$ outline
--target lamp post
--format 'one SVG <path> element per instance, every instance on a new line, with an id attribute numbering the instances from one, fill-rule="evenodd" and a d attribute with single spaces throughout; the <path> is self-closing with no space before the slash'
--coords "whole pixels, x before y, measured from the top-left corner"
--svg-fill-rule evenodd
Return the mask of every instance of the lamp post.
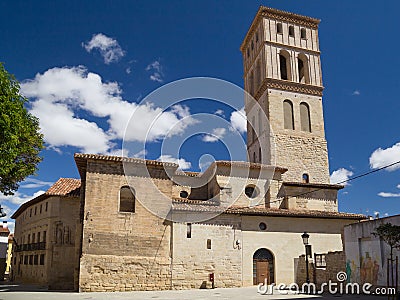
<path id="1" fill-rule="evenodd" d="M 305 246 L 305 250 L 306 268 L 306 283 L 308 284 L 310 283 L 309 274 L 308 256 L 307 246 L 309 245 L 309 234 L 306 232 L 305 232 L 301 235 L 303 242 L 303 243 Z"/>

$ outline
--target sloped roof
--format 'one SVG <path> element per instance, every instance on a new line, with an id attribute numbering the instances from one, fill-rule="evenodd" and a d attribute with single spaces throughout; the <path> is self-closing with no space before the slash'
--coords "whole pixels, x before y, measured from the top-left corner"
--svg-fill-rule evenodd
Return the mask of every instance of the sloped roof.
<path id="1" fill-rule="evenodd" d="M 17 210 L 11 217 L 13 219 L 17 218 L 24 210 L 33 205 L 52 196 L 74 197 L 75 198 L 80 197 L 80 193 L 81 181 L 80 179 L 68 178 L 61 178 L 51 186 L 45 193 L 40 195 L 21 205 Z"/>
<path id="2" fill-rule="evenodd" d="M 273 208 L 257 207 L 244 207 L 236 206 L 228 207 L 214 206 L 202 204 L 190 204 L 192 203 L 174 202 L 173 205 L 173 210 L 177 211 L 194 212 L 210 212 L 230 214 L 247 215 L 272 216 L 281 217 L 293 217 L 316 218 L 341 219 L 347 219 L 362 220 L 367 218 L 361 214 L 356 214 L 341 212 L 320 211 L 316 210 L 294 210 Z"/>

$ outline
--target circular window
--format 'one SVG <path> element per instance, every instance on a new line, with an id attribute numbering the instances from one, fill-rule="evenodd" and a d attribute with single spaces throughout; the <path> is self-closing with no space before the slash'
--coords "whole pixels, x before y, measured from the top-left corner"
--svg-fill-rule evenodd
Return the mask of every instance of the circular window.
<path id="1" fill-rule="evenodd" d="M 250 198 L 256 198 L 258 196 L 259 192 L 256 186 L 252 185 L 248 185 L 247 187 L 246 185 L 245 192 L 246 196 Z"/>
<path id="2" fill-rule="evenodd" d="M 259 225 L 259 229 L 263 231 L 267 229 L 267 225 L 263 222 L 262 221 Z"/>
<path id="3" fill-rule="evenodd" d="M 180 197 L 183 198 L 188 198 L 189 195 L 187 191 L 181 191 L 180 193 Z"/>

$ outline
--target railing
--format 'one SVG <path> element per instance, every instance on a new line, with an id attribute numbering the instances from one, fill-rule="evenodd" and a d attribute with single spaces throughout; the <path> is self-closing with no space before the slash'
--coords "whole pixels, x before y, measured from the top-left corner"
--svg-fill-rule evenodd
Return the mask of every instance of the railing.
<path id="1" fill-rule="evenodd" d="M 40 242 L 36 243 L 24 244 L 18 245 L 14 245 L 15 252 L 30 251 L 41 250 L 45 250 L 46 248 L 46 242 Z"/>

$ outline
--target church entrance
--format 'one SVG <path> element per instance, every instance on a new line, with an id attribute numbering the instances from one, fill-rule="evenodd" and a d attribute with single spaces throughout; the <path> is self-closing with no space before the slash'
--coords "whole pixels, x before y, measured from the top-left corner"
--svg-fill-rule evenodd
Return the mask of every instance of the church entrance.
<path id="1" fill-rule="evenodd" d="M 256 251 L 253 256 L 253 284 L 256 285 L 267 282 L 267 284 L 274 283 L 274 258 L 272 253 L 268 249 L 262 248 Z"/>

